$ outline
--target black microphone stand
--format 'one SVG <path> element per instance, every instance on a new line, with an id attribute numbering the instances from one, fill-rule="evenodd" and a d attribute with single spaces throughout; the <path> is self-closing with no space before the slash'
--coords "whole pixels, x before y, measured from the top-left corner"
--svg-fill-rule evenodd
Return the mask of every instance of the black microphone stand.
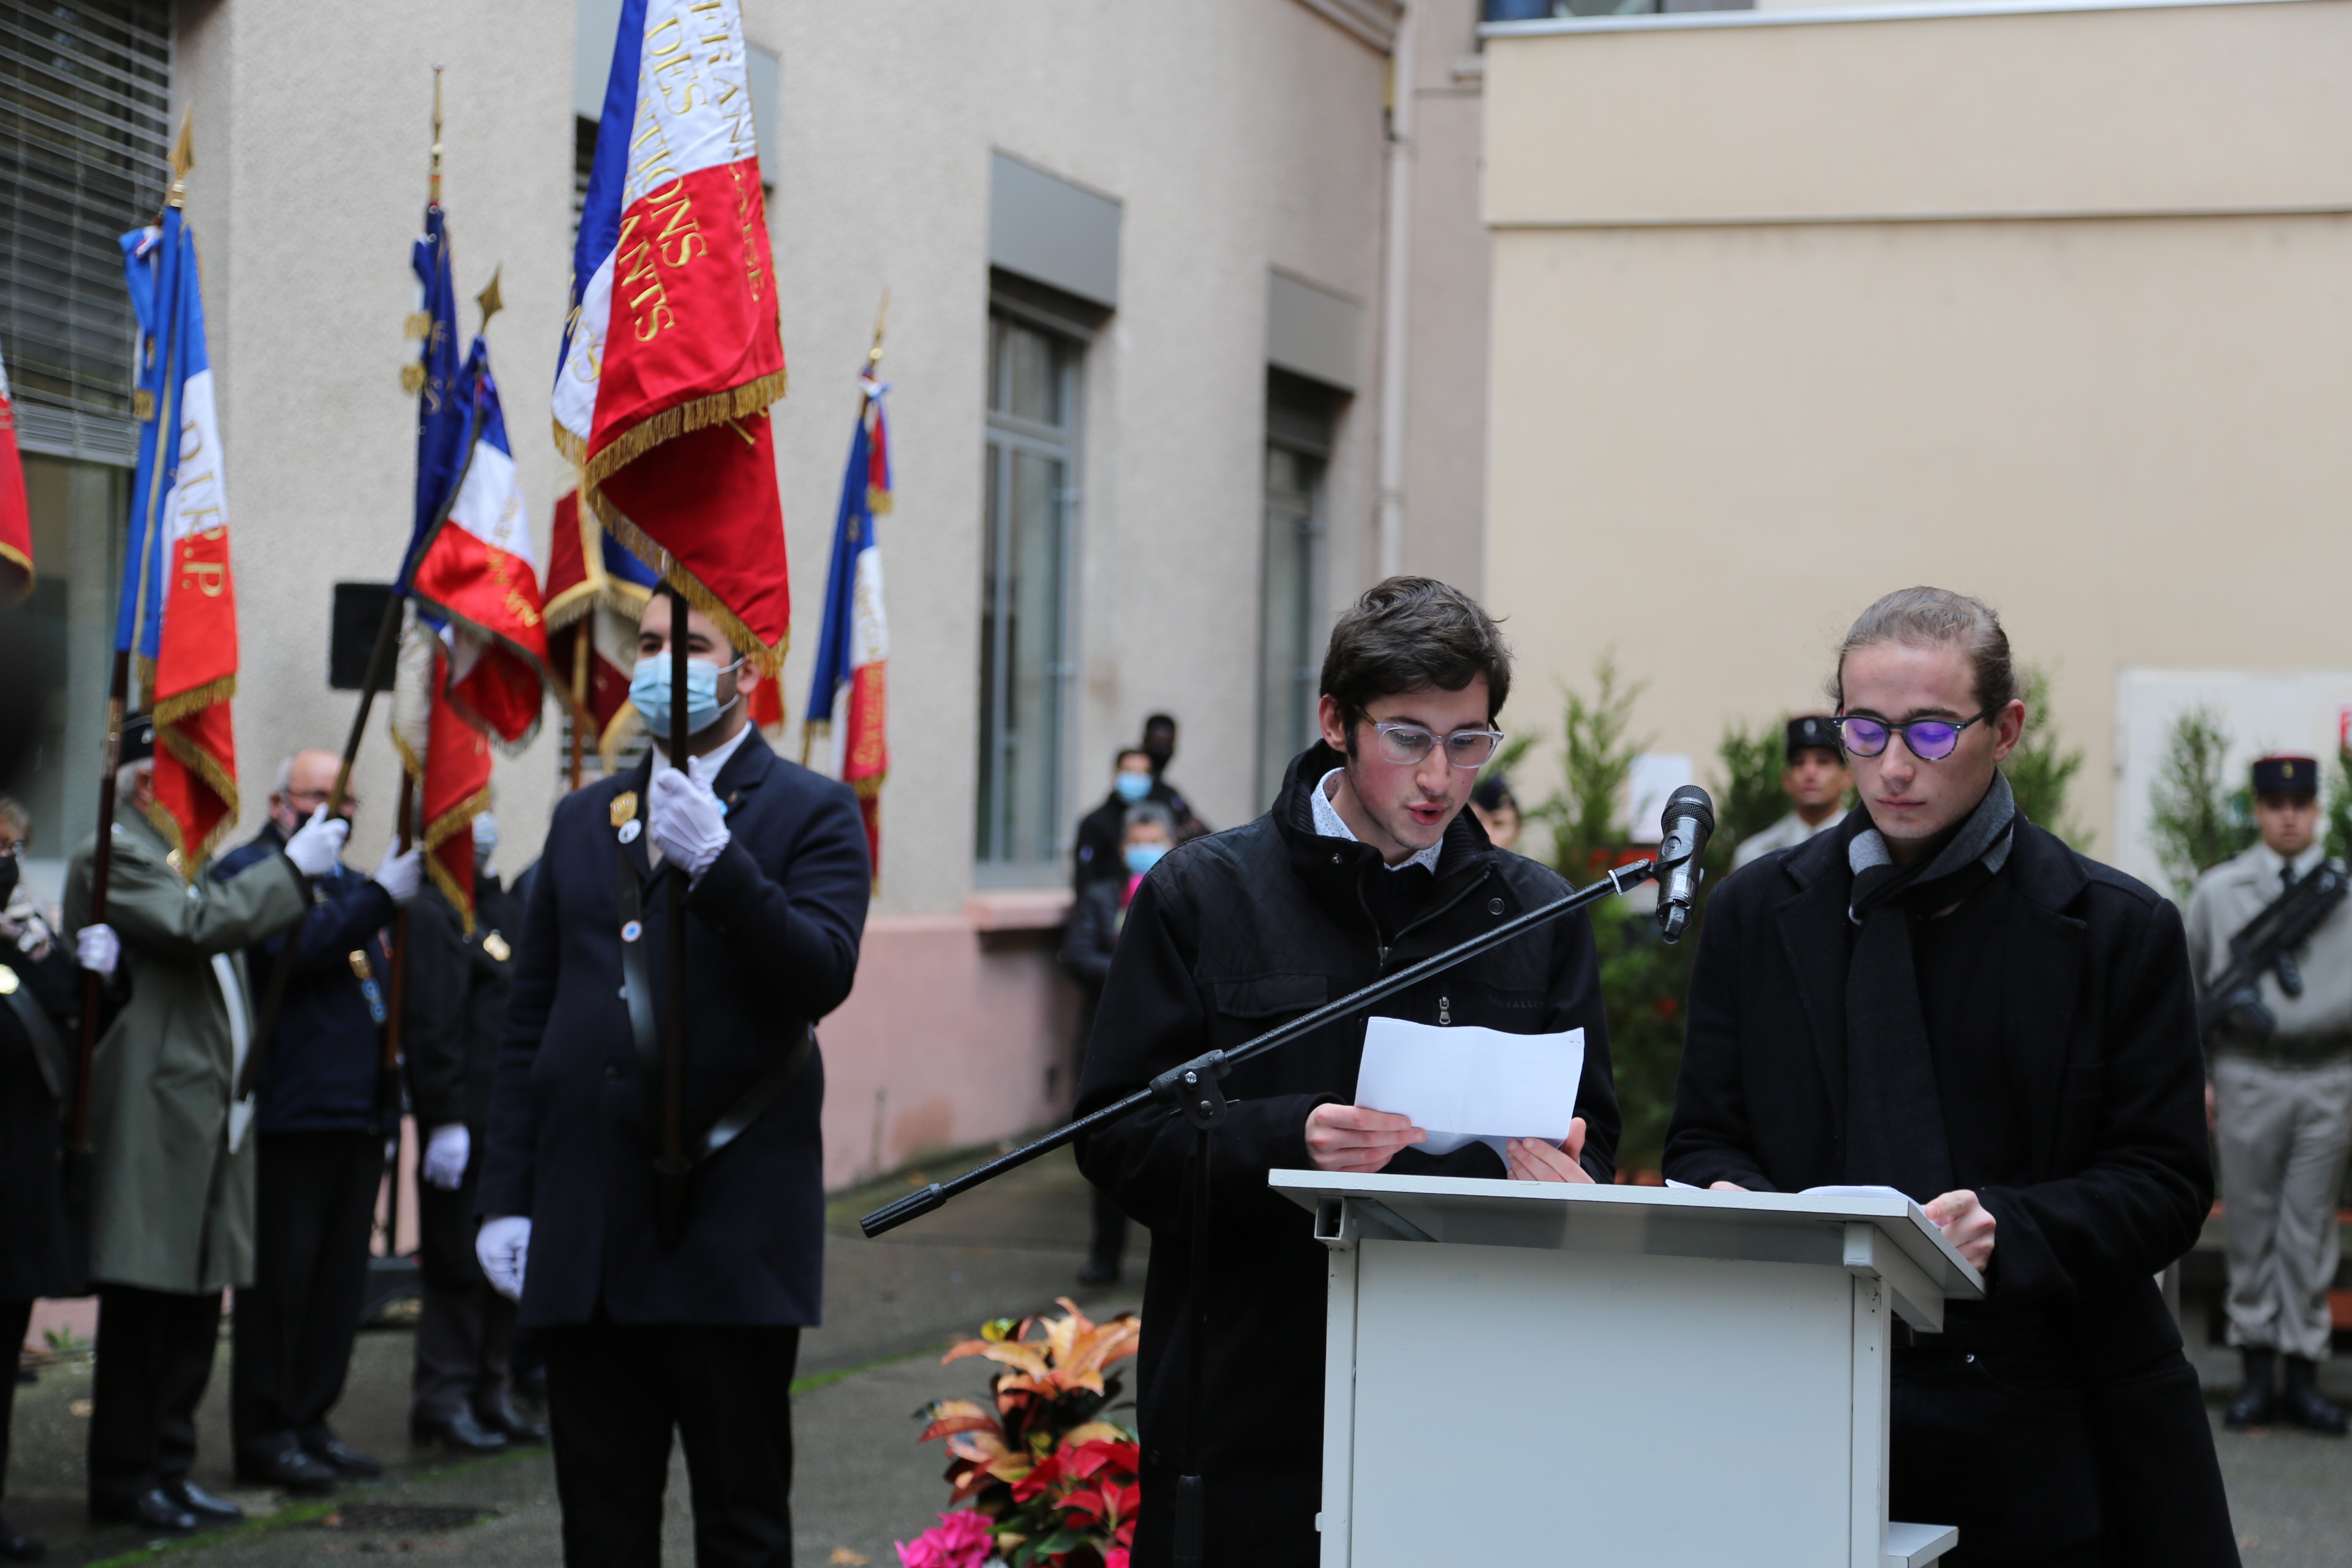
<path id="1" fill-rule="evenodd" d="M 1604 878 L 1228 1049 L 1208 1052 L 1159 1075 L 1146 1087 L 946 1183 L 934 1183 L 861 1218 L 860 1228 L 869 1239 L 941 1207 L 951 1198 L 1022 1166 L 1087 1133 L 1155 1105 L 1181 1115 L 1196 1131 L 1192 1180 L 1192 1292 L 1196 1309 L 1195 1341 L 1187 1366 L 1186 1420 L 1180 1453 L 1173 1559 L 1180 1568 L 1199 1568 L 1204 1559 L 1206 1499 L 1199 1458 L 1202 1367 L 1208 1339 L 1208 1281 L 1213 1215 L 1210 1177 L 1214 1130 L 1228 1106 L 1220 1082 L 1234 1068 L 1331 1025 L 1540 926 L 1674 870 L 1696 858 L 1706 835 L 1669 831 L 1660 861 L 1642 860 L 1609 871 Z M 1670 942 L 1679 934 L 1686 907 L 1661 905 L 1659 914 Z"/>

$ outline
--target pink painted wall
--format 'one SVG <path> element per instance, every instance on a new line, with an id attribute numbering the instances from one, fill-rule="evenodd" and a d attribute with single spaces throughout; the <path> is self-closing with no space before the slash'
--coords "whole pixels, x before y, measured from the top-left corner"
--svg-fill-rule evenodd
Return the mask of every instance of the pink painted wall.
<path id="1" fill-rule="evenodd" d="M 1055 963 L 1061 932 L 1055 928 L 983 931 L 968 915 L 874 917 L 867 921 L 854 994 L 819 1029 L 827 1083 L 824 1123 L 826 1186 L 833 1190 L 902 1165 L 928 1152 L 1007 1138 L 1064 1120 L 1073 1099 L 1080 994 Z"/>

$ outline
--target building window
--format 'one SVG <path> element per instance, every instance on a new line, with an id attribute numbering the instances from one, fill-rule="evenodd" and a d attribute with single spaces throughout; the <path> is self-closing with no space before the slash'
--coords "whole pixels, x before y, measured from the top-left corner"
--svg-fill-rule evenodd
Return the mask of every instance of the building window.
<path id="1" fill-rule="evenodd" d="M 1059 863 L 1065 718 L 1073 669 L 1066 647 L 1081 342 L 1024 316 L 1000 309 L 991 316 L 981 632 L 976 858 L 1013 880 Z"/>
<path id="2" fill-rule="evenodd" d="M 1261 679 L 1258 756 L 1259 800 L 1273 802 L 1289 762 L 1315 739 L 1324 626 L 1325 481 L 1339 395 L 1305 379 L 1277 370 L 1269 372 L 1264 469 Z"/>

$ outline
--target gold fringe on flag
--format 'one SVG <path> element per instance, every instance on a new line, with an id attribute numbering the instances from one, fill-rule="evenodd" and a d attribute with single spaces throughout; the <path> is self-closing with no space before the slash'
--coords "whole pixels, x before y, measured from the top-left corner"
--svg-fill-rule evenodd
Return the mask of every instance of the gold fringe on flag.
<path id="1" fill-rule="evenodd" d="M 595 513 L 621 542 L 658 574 L 666 585 L 677 589 L 694 609 L 706 616 L 765 679 L 779 679 L 789 644 L 789 636 L 771 647 L 667 551 L 641 530 L 601 489 L 590 485 L 583 487 Z"/>
<path id="2" fill-rule="evenodd" d="M 640 422 L 591 456 L 584 442 L 557 421 L 553 426 L 555 445 L 565 457 L 582 469 L 583 484 L 593 485 L 663 443 L 689 433 L 759 413 L 786 395 L 788 374 L 782 369 L 734 388 L 671 407 Z"/>

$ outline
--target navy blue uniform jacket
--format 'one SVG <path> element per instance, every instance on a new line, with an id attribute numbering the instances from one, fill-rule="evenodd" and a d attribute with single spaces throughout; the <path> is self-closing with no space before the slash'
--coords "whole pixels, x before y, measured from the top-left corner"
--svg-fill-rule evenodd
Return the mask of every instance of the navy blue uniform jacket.
<path id="1" fill-rule="evenodd" d="M 814 1325 L 820 1321 L 824 1199 L 820 1115 L 824 1079 L 816 1055 L 761 1117 L 698 1170 L 686 1232 L 674 1254 L 662 1254 L 655 1239 L 652 1167 L 658 1131 L 658 1086 L 642 1075 L 624 998 L 616 859 L 639 879 L 655 1019 L 664 1018 L 670 875 L 653 875 L 643 831 L 623 847 L 611 816 L 616 797 L 633 792 L 644 814 L 651 759 L 624 775 L 578 790 L 559 804 L 532 885 L 498 1068 L 478 1209 L 483 1215 L 529 1215 L 534 1223 L 520 1321 L 534 1327 L 584 1323 L 600 1314 L 618 1324 Z M 804 1027 L 835 1008 L 851 991 L 870 886 L 870 864 L 856 798 L 850 788 L 776 757 L 756 731 L 747 736 L 714 782 L 732 837 L 688 897 L 686 1136 L 691 1143 L 786 1055 Z"/>
<path id="2" fill-rule="evenodd" d="M 364 952 L 382 998 L 389 999 L 387 952 L 381 938 L 396 913 L 391 895 L 371 879 L 339 863 L 328 875 L 311 880 L 312 905 L 295 936 L 294 973 L 289 983 L 257 1089 L 257 1129 L 263 1132 L 325 1131 L 388 1131 L 391 1122 L 378 1100 L 383 1037 L 362 985 L 350 961 L 351 952 Z M 272 822 L 255 837 L 220 858 L 211 874 L 223 882 L 283 852 L 284 836 Z M 257 1013 L 289 940 L 283 934 L 248 950 L 246 959 Z"/>

